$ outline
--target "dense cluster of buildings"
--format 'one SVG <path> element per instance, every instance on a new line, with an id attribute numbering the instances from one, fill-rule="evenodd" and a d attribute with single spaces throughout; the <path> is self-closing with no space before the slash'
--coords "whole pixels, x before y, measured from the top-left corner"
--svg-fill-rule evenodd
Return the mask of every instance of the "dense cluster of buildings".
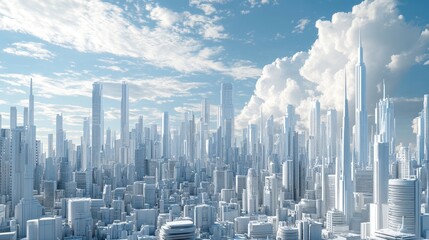
<path id="1" fill-rule="evenodd" d="M 234 122 L 233 87 L 231 83 L 222 83 L 217 123 L 210 122 L 210 104 L 206 98 L 202 100 L 199 118 L 193 113 L 185 113 L 183 120 L 175 129 L 171 128 L 168 111 L 163 113 L 160 129 L 156 124 L 145 125 L 142 115 L 130 130 L 129 113 L 129 91 L 127 83 L 122 84 L 120 133 L 104 128 L 103 83 L 93 83 L 91 116 L 84 119 L 81 141 L 77 143 L 67 139 L 62 115 L 57 115 L 55 135 L 49 134 L 46 152 L 37 136 L 34 121 L 34 99 L 31 82 L 28 108 L 24 108 L 23 123 L 17 124 L 17 107 L 10 107 L 10 127 L 0 129 L 0 239 L 130 239 L 274 239 L 278 240 L 295 239 L 309 240 L 326 239 L 417 239 L 429 237 L 428 171 L 429 145 L 429 95 L 424 96 L 423 109 L 419 116 L 416 142 L 411 147 L 396 143 L 394 108 L 393 103 L 384 90 L 375 110 L 375 122 L 369 122 L 366 98 L 366 74 L 362 48 L 359 40 L 358 57 L 355 69 L 355 120 L 350 119 L 347 92 L 344 91 L 344 106 L 341 117 L 335 109 L 328 109 L 324 117 L 318 100 L 312 101 L 308 129 L 297 129 L 298 116 L 293 105 L 285 105 L 286 113 L 280 124 L 271 116 L 260 115 L 259 125 L 251 123 L 237 137 Z M 348 79 L 344 75 L 344 90 Z"/>

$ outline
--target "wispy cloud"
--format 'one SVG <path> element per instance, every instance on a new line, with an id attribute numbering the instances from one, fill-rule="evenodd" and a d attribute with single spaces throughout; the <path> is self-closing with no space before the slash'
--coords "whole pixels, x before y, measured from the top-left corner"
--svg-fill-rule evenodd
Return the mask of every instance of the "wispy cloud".
<path id="1" fill-rule="evenodd" d="M 19 56 L 30 57 L 36 59 L 45 60 L 49 60 L 51 59 L 56 55 L 43 47 L 45 46 L 41 43 L 31 42 L 16 42 L 18 43 L 13 43 L 12 46 L 7 48 L 3 49 L 4 52 L 15 55 Z"/>
<path id="2" fill-rule="evenodd" d="M 181 12 L 175 12 L 157 5 L 152 5 L 148 8 L 149 14 L 145 20 L 157 24 L 137 23 L 129 20 L 123 8 L 117 5 L 96 0 L 88 4 L 84 2 L 57 2 L 50 4 L 44 2 L 28 0 L 30 1 L 0 1 L 0 30 L 13 31 L 32 35 L 50 43 L 82 52 L 99 53 L 107 53 L 115 55 L 142 59 L 144 62 L 160 68 L 170 68 L 182 73 L 208 73 L 215 72 L 228 75 L 234 74 L 230 67 L 235 63 L 225 63 L 218 55 L 209 57 L 199 54 L 207 47 L 204 40 L 217 41 L 228 38 L 228 34 L 220 23 L 221 17 L 215 15 L 193 14 L 187 11 Z M 183 21 L 176 22 L 177 17 Z M 258 77 L 254 75 L 249 77 Z"/>
<path id="3" fill-rule="evenodd" d="M 96 67 L 99 67 L 97 68 L 108 70 L 117 72 L 121 72 L 123 73 L 128 71 L 128 69 L 124 68 L 121 67 L 116 65 L 106 66 L 103 65 L 99 66 L 101 65 L 96 65 Z"/>
<path id="4" fill-rule="evenodd" d="M 306 18 L 303 18 L 299 20 L 297 25 L 294 28 L 293 33 L 302 33 L 306 27 L 311 21 L 310 20 Z"/>

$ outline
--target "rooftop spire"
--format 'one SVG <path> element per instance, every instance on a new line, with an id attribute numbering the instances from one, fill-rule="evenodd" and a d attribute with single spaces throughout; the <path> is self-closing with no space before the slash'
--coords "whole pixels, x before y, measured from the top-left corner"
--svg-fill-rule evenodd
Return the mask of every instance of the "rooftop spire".
<path id="1" fill-rule="evenodd" d="M 33 87 L 32 78 L 30 78 L 30 95 L 34 94 L 33 93 Z"/>
<path id="2" fill-rule="evenodd" d="M 361 32 L 359 28 L 359 34 L 357 35 L 359 35 L 358 39 L 359 37 L 358 42 L 359 42 L 358 45 L 359 43 L 358 50 L 358 64 L 364 63 L 363 62 L 363 52 L 362 45 L 361 36 Z"/>
<path id="3" fill-rule="evenodd" d="M 386 99 L 386 92 L 385 81 L 383 78 L 383 99 Z"/>

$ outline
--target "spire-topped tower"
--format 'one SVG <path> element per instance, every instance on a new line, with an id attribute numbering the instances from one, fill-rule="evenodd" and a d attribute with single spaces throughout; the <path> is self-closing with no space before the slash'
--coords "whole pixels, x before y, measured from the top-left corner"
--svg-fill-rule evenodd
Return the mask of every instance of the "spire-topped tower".
<path id="1" fill-rule="evenodd" d="M 341 157 L 337 158 L 336 175 L 336 198 L 337 202 L 336 207 L 344 213 L 345 217 L 347 223 L 349 223 L 352 217 L 354 206 L 353 196 L 352 173 L 352 169 L 350 147 L 350 128 L 348 107 L 347 88 L 347 79 L 345 73 L 344 80 L 344 103 L 343 118 L 341 146 Z"/>
<path id="2" fill-rule="evenodd" d="M 369 165 L 368 160 L 368 130 L 366 102 L 366 68 L 365 64 L 363 60 L 363 51 L 360 30 L 359 35 L 358 58 L 357 62 L 355 66 L 355 126 L 356 130 L 354 142 L 354 153 L 356 164 L 363 168 L 367 167 Z"/>
<path id="3" fill-rule="evenodd" d="M 358 53 L 358 63 L 363 63 L 363 51 L 361 37 L 361 32 L 359 29 L 359 38 Z"/>
<path id="4" fill-rule="evenodd" d="M 34 103 L 33 86 L 33 82 L 31 77 L 30 80 L 30 85 L 29 102 L 29 126 L 34 126 Z"/>

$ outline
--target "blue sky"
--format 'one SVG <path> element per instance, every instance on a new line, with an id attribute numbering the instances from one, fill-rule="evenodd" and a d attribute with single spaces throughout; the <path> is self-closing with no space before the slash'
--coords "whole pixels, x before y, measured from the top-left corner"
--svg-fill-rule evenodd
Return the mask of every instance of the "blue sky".
<path id="1" fill-rule="evenodd" d="M 9 125 L 9 106 L 18 106 L 19 114 L 27 103 L 29 78 L 33 77 L 36 106 L 36 123 L 40 140 L 45 140 L 48 133 L 53 133 L 56 113 L 63 113 L 67 135 L 76 142 L 81 134 L 83 117 L 90 115 L 92 82 L 100 80 L 104 83 L 105 126 L 119 130 L 120 84 L 126 80 L 130 85 L 130 122 L 133 127 L 139 115 L 144 115 L 145 124 L 160 123 L 161 112 L 170 111 L 173 128 L 186 111 L 194 111 L 198 117 L 201 98 L 208 97 L 212 106 L 212 115 L 214 121 L 221 82 L 233 82 L 236 128 L 245 127 L 249 121 L 256 121 L 261 106 L 265 115 L 273 114 L 278 121 L 284 113 L 286 104 L 294 104 L 301 117 L 301 128 L 306 125 L 309 101 L 315 98 L 320 99 L 323 111 L 333 106 L 341 112 L 342 80 L 345 68 L 349 77 L 349 99 L 353 100 L 353 68 L 356 60 L 357 32 L 361 29 L 368 73 L 368 108 L 370 115 L 380 95 L 377 89 L 382 79 L 386 80 L 389 95 L 395 99 L 398 131 L 401 141 L 413 141 L 412 120 L 421 108 L 422 95 L 429 92 L 429 17 L 425 10 L 429 9 L 428 1 L 395 1 L 391 0 L 361 1 L 300 1 L 246 0 L 109 1 L 12 1 L 0 0 L 0 110 L 5 128 Z"/>

